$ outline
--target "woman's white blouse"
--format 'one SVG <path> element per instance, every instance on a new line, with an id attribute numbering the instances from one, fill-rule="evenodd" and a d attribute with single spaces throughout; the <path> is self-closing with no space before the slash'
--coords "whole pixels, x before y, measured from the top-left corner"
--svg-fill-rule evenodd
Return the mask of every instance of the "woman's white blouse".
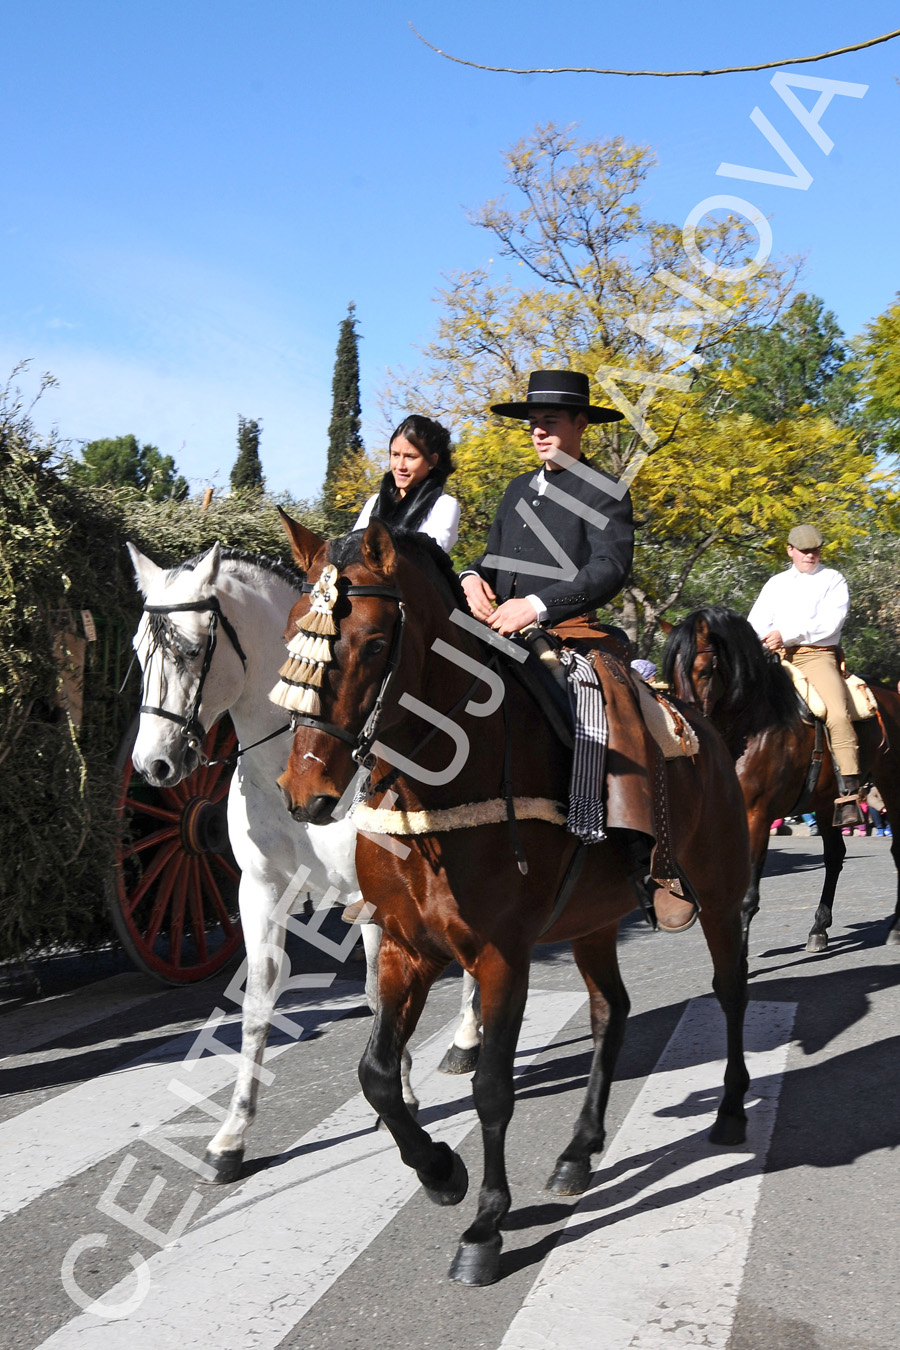
<path id="1" fill-rule="evenodd" d="M 460 516 L 460 507 L 455 498 L 445 494 L 439 497 L 426 518 L 418 527 L 418 532 L 424 532 L 434 539 L 448 553 L 457 541 Z M 366 501 L 353 528 L 357 530 L 364 528 L 369 522 L 372 510 L 377 500 L 377 493 Z"/>

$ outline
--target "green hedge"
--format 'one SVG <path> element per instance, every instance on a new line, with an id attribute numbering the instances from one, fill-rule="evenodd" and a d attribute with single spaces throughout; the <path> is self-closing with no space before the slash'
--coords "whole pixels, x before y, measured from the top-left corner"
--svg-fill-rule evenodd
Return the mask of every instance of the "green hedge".
<path id="1" fill-rule="evenodd" d="M 103 896 L 115 853 L 114 766 L 119 744 L 139 701 L 139 683 L 134 670 L 125 691 L 118 690 L 129 664 L 131 640 L 141 609 L 124 541 L 131 540 L 158 563 L 169 566 L 211 546 L 217 539 L 228 545 L 287 559 L 289 555 L 273 499 L 256 493 L 213 501 L 205 512 L 199 500 L 154 503 L 132 489 L 84 489 L 66 476 L 66 460 L 54 440 L 42 440 L 16 401 L 0 391 L 0 960 L 25 957 L 38 951 L 92 946 L 112 940 Z M 80 630 L 82 610 L 91 611 L 99 639 L 87 645 L 82 727 L 77 732 L 58 702 L 60 668 L 54 633 Z M 315 529 L 323 525 L 318 510 L 284 498 L 280 503 Z"/>

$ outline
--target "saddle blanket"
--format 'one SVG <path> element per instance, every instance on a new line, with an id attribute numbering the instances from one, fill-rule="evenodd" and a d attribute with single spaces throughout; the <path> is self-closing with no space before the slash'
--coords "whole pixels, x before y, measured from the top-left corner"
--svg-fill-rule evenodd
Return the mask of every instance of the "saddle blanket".
<path id="1" fill-rule="evenodd" d="M 854 721 L 862 721 L 877 716 L 878 710 L 876 701 L 869 687 L 861 677 L 849 674 L 846 678 L 847 689 L 850 695 L 853 711 L 850 718 Z M 826 709 L 824 701 L 813 685 L 792 662 L 783 660 L 782 665 L 788 672 L 800 696 L 804 699 L 812 715 L 821 720 L 826 720 Z"/>
<path id="2" fill-rule="evenodd" d="M 695 731 L 681 716 L 677 708 L 667 699 L 656 692 L 642 678 L 636 678 L 641 712 L 646 726 L 667 761 L 685 756 L 692 757 L 699 752 L 699 743 Z"/>

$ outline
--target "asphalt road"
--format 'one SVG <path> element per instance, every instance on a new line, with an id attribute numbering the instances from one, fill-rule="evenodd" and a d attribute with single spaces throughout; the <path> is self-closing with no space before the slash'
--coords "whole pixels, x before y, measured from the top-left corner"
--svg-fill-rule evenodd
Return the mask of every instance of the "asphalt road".
<path id="1" fill-rule="evenodd" d="M 228 1014 L 217 1035 L 234 1042 L 236 1010 L 224 996 L 226 977 L 189 990 L 169 990 L 126 970 L 0 1014 L 0 1135 L 5 1163 L 0 1198 L 0 1344 L 4 1350 L 284 1346 L 289 1350 L 538 1349 L 652 1350 L 698 1344 L 732 1350 L 886 1350 L 900 1344 L 896 1147 L 900 1138 L 900 948 L 881 945 L 897 888 L 887 840 L 851 839 L 829 952 L 815 957 L 803 951 L 821 879 L 816 839 L 775 839 L 751 940 L 750 1127 L 747 1147 L 723 1152 L 704 1142 L 722 1077 L 708 957 L 700 934 L 652 935 L 637 919 L 623 930 L 622 966 L 634 1007 L 610 1107 L 608 1143 L 589 1193 L 578 1202 L 551 1197 L 542 1188 L 578 1110 L 589 1050 L 583 987 L 566 949 L 541 949 L 520 1050 L 517 1107 L 508 1145 L 513 1197 L 499 1283 L 479 1290 L 451 1284 L 446 1275 L 461 1231 L 472 1218 L 481 1152 L 467 1080 L 434 1073 L 458 1001 L 457 981 L 446 977 L 434 990 L 413 1045 L 423 1122 L 460 1150 L 473 1184 L 460 1208 L 437 1209 L 428 1202 L 359 1097 L 355 1068 L 371 1024 L 362 1004 L 362 966 L 347 962 L 328 988 L 302 990 L 289 998 L 290 1016 L 303 1036 L 277 1035 L 243 1179 L 229 1188 L 203 1186 L 190 1165 L 217 1126 L 210 1113 L 227 1100 L 234 1062 L 226 1055 L 189 1060 L 199 1029 L 218 1007 Z M 292 971 L 329 966 L 301 943 L 291 949 Z M 175 1081 L 206 1103 L 191 1108 L 169 1088 Z M 82 1311 L 93 1298 L 117 1318 Z"/>

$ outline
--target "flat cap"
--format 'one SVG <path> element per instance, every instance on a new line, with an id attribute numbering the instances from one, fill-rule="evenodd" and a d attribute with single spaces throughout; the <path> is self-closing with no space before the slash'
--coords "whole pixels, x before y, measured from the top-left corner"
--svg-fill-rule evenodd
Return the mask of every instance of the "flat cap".
<path id="1" fill-rule="evenodd" d="M 821 548 L 825 539 L 816 527 L 806 524 L 794 526 L 790 532 L 788 538 L 789 545 L 800 550 L 809 550 Z"/>

